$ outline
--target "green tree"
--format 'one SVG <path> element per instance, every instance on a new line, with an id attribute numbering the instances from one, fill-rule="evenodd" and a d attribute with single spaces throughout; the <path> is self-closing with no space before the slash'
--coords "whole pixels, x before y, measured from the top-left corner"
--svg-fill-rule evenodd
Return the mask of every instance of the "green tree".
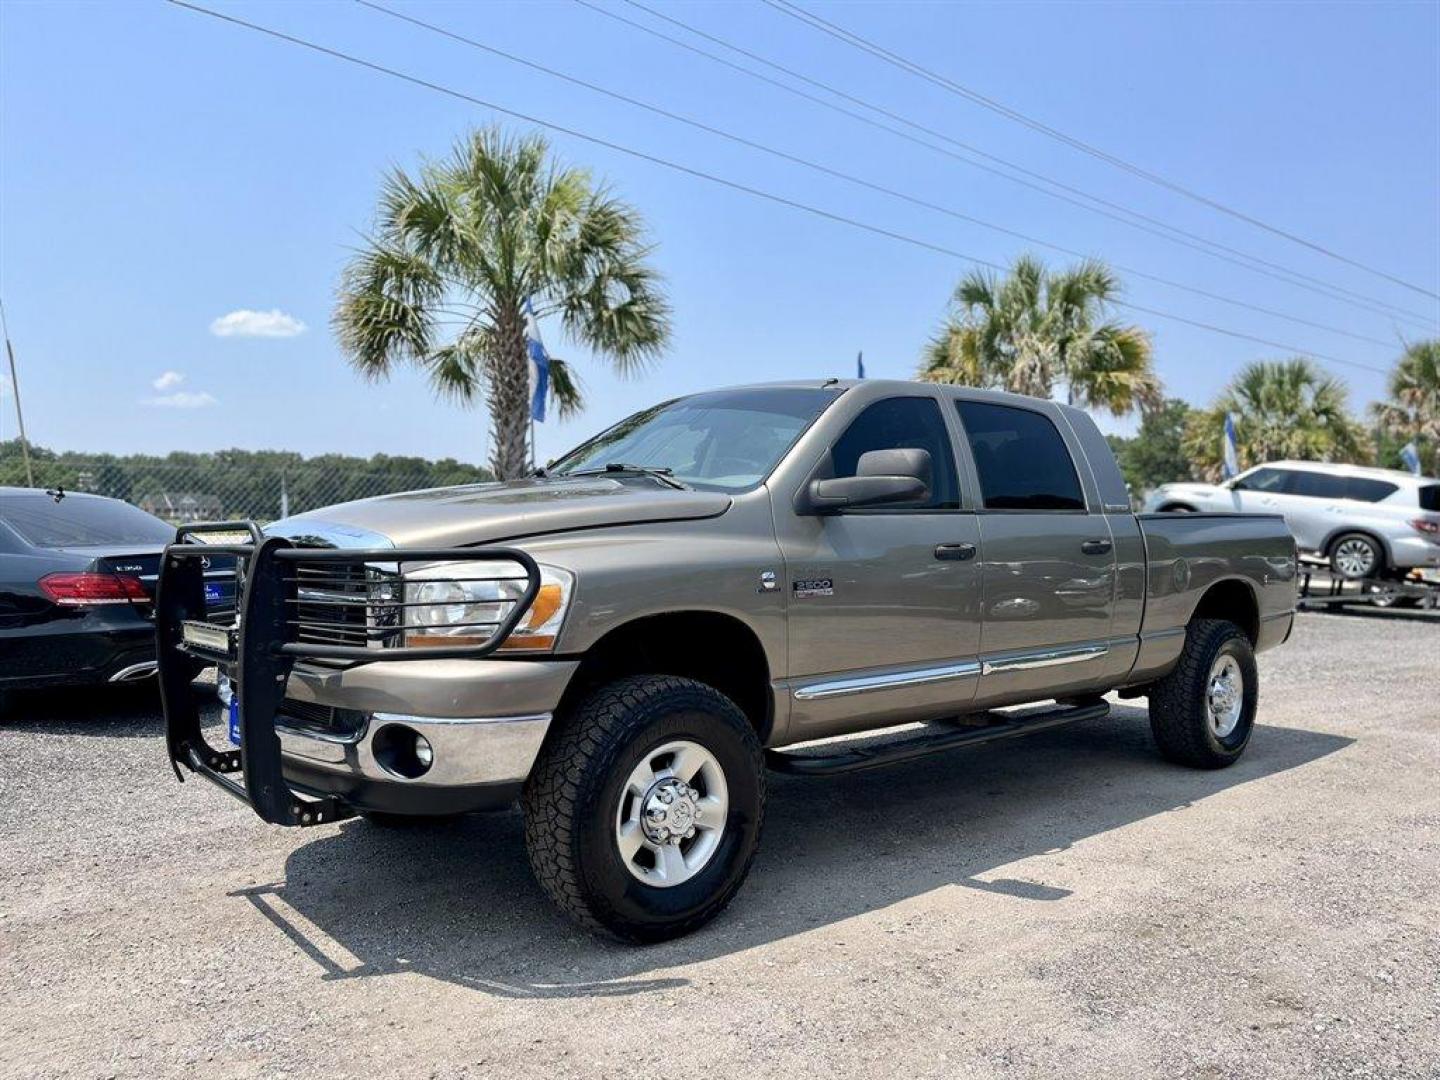
<path id="1" fill-rule="evenodd" d="M 1247 364 L 1208 409 L 1192 411 L 1187 420 L 1183 448 L 1196 471 L 1212 479 L 1220 474 L 1224 417 L 1228 412 L 1235 416 L 1238 463 L 1242 469 L 1267 461 L 1285 459 L 1354 462 L 1368 459 L 1370 451 L 1364 429 L 1347 411 L 1347 388 L 1341 380 L 1328 375 L 1303 356 L 1285 360 Z"/>
<path id="2" fill-rule="evenodd" d="M 1070 404 L 1106 409 L 1117 416 L 1160 405 L 1161 385 L 1154 371 L 1151 338 L 1142 328 L 1110 319 L 1109 308 L 1120 292 L 1119 278 L 1102 262 L 1092 260 L 1052 273 L 1035 257 L 1021 256 L 1003 280 L 987 270 L 971 271 L 955 287 L 950 316 L 923 353 L 919 377 L 927 381 L 1005 389 L 1042 398 L 1051 397 L 1057 384 L 1064 383 Z"/>
<path id="3" fill-rule="evenodd" d="M 1440 472 L 1440 338 L 1410 343 L 1388 379 L 1389 400 L 1372 405 L 1372 414 L 1383 434 L 1390 437 L 1381 442 L 1382 464 L 1399 466 L 1398 449 L 1411 439 L 1415 440 L 1424 461 L 1428 448 L 1436 472 Z M 1384 453 L 1392 441 L 1391 454 Z"/>
<path id="4" fill-rule="evenodd" d="M 484 398 L 492 421 L 492 469 L 501 480 L 520 477 L 526 470 L 529 408 L 529 368 L 525 330 L 525 305 L 531 303 L 537 319 L 556 314 L 568 340 L 605 357 L 622 374 L 635 374 L 660 353 L 669 336 L 669 309 L 651 264 L 642 221 L 636 211 L 593 182 L 587 172 L 557 164 L 541 136 L 507 137 L 495 128 L 471 132 L 445 160 L 424 163 L 413 176 L 396 168 L 384 182 L 373 234 L 344 270 L 333 322 L 342 349 L 354 367 L 372 380 L 388 377 L 399 364 L 412 364 L 426 371 L 437 392 L 467 404 Z M 569 363 L 551 357 L 551 390 L 561 416 L 582 408 L 580 385 Z"/>
<path id="5" fill-rule="evenodd" d="M 1186 424 L 1192 410 L 1186 401 L 1167 398 L 1162 406 L 1145 413 L 1135 437 L 1128 438 L 1111 437 L 1110 442 L 1130 491 L 1136 498 L 1162 484 L 1189 479 L 1191 474 L 1191 462 L 1182 445 Z"/>

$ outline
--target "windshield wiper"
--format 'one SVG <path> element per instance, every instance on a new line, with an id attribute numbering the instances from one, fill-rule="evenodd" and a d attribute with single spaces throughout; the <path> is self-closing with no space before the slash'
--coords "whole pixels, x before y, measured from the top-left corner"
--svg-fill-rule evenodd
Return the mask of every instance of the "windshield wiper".
<path id="1" fill-rule="evenodd" d="M 599 468 L 579 470 L 565 474 L 571 476 L 588 476 L 612 474 L 625 474 L 651 477 L 677 490 L 690 490 L 687 485 L 673 477 L 673 469 L 666 467 L 654 467 L 615 462 L 610 462 Z"/>

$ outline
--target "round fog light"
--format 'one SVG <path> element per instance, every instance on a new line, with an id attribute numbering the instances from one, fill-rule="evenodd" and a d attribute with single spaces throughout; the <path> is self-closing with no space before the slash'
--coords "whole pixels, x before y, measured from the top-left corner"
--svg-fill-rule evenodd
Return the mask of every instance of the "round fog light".
<path id="1" fill-rule="evenodd" d="M 408 780 L 417 779 L 429 770 L 433 762 L 433 748 L 426 738 L 418 732 L 402 724 L 387 724 L 379 729 L 371 739 L 371 749 L 377 763 L 386 771 L 397 777 Z"/>

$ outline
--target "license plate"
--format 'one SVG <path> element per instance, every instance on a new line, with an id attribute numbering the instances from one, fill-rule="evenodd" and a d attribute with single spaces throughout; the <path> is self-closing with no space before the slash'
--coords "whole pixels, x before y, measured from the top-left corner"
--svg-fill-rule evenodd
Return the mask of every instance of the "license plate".
<path id="1" fill-rule="evenodd" d="M 217 604 L 223 600 L 223 592 L 219 583 L 207 582 L 204 587 L 204 598 L 207 603 Z"/>
<path id="2" fill-rule="evenodd" d="M 240 722 L 240 717 L 238 695 L 232 694 L 228 709 L 228 732 L 231 743 L 237 747 L 241 745 Z"/>

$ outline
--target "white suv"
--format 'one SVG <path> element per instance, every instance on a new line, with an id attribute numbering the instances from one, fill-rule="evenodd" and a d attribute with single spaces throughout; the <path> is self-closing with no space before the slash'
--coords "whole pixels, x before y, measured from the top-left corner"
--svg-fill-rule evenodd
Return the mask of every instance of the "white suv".
<path id="1" fill-rule="evenodd" d="M 1300 549 L 1327 556 L 1333 571 L 1348 580 L 1402 575 L 1411 569 L 1440 567 L 1440 480 L 1385 469 L 1282 460 L 1257 466 L 1220 485 L 1182 483 L 1163 485 L 1145 498 L 1146 511 L 1174 512 L 1215 511 L 1282 513 Z"/>

